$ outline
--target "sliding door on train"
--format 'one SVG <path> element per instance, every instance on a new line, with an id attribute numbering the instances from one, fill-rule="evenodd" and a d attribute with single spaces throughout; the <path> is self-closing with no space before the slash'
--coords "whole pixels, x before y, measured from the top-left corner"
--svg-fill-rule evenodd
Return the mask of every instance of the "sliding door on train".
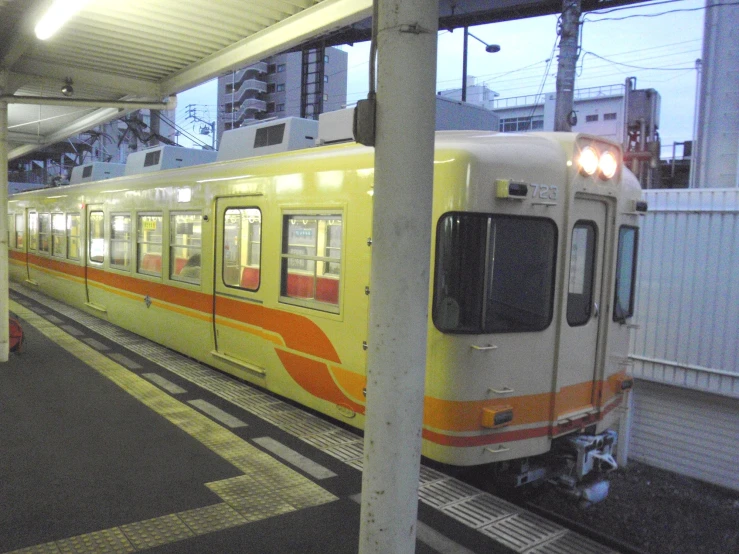
<path id="1" fill-rule="evenodd" d="M 603 273 L 607 233 L 607 216 L 608 206 L 602 201 L 576 196 L 574 203 L 574 215 L 568 234 L 569 258 L 566 263 L 565 304 L 561 323 L 561 346 L 559 350 L 557 377 L 557 391 L 555 405 L 555 420 L 561 423 L 593 414 L 597 411 L 596 385 L 601 325 Z"/>
<path id="2" fill-rule="evenodd" d="M 102 290 L 98 287 L 92 286 L 92 282 L 98 281 L 104 264 L 106 251 L 106 236 L 104 207 L 100 205 L 87 205 L 86 210 L 86 238 L 85 271 L 86 305 L 90 308 L 102 312 L 106 311 Z"/>
<path id="3" fill-rule="evenodd" d="M 263 276 L 262 241 L 262 223 L 265 217 L 264 203 L 261 196 L 251 196 L 220 198 L 216 201 L 216 224 L 214 307 L 215 345 L 214 355 L 232 364 L 235 372 L 253 377 L 265 375 L 267 349 L 264 342 L 270 338 L 261 325 L 266 313 L 264 305 L 265 287 Z"/>

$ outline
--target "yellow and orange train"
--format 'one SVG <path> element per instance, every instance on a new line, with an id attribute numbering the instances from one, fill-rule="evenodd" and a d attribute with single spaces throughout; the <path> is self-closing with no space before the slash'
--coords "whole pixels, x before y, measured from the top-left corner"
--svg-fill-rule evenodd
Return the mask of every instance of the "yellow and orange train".
<path id="1" fill-rule="evenodd" d="M 363 425 L 369 278 L 370 274 L 374 150 L 347 143 L 16 194 L 10 198 L 10 268 L 11 278 L 233 375 L 361 429 Z M 423 454 L 434 461 L 460 466 L 507 462 L 519 484 L 550 473 L 534 462 L 552 450 L 582 477 L 611 458 L 617 414 L 629 384 L 626 372 L 640 210 L 644 209 L 638 180 L 622 165 L 620 147 L 597 137 L 562 133 L 507 134 L 472 132 L 438 132 L 435 150 L 433 224 Z"/>

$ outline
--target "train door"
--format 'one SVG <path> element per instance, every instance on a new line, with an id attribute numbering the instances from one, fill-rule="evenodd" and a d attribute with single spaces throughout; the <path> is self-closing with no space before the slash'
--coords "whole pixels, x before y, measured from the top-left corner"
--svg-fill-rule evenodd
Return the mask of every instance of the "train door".
<path id="1" fill-rule="evenodd" d="M 24 215 L 22 215 L 24 221 L 19 222 L 16 216 L 16 245 L 21 248 L 24 255 L 25 263 L 25 280 L 33 284 L 37 284 L 31 280 L 29 264 L 30 241 L 32 230 L 32 224 L 36 229 L 36 233 L 38 223 L 36 214 L 32 222 L 30 213 L 35 211 L 26 207 Z M 19 228 L 22 230 L 20 238 L 18 232 Z"/>
<path id="2" fill-rule="evenodd" d="M 215 345 L 214 355 L 245 371 L 246 375 L 265 376 L 266 357 L 265 333 L 260 324 L 264 316 L 264 293 L 262 265 L 262 222 L 264 218 L 264 203 L 261 196 L 242 196 L 216 199 L 216 229 L 214 307 Z"/>
<path id="3" fill-rule="evenodd" d="M 81 242 L 86 245 L 84 256 L 85 263 L 84 269 L 86 296 L 86 306 L 102 312 L 106 311 L 101 301 L 99 289 L 92 286 L 94 272 L 102 270 L 105 258 L 105 222 L 104 209 L 102 205 L 88 205 L 86 209 L 85 220 L 86 239 Z"/>
<path id="4" fill-rule="evenodd" d="M 594 414 L 597 409 L 595 396 L 599 347 L 599 334 L 601 322 L 601 309 L 603 274 L 607 228 L 607 207 L 604 202 L 575 197 L 573 216 L 568 238 L 568 250 L 569 258 L 566 262 L 565 303 L 561 323 L 561 344 L 559 350 L 555 407 L 555 421 L 564 424 Z"/>

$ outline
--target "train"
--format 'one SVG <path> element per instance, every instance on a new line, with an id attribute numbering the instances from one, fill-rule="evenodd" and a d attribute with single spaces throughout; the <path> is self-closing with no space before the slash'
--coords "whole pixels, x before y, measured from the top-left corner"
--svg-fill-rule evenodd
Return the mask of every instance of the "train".
<path id="1" fill-rule="evenodd" d="M 612 470 L 620 415 L 630 389 L 628 350 L 634 295 L 640 217 L 646 209 L 638 180 L 623 164 L 620 145 L 600 137 L 573 133 L 501 133 L 489 131 L 440 131 L 436 133 L 427 356 L 422 453 L 429 460 L 455 467 L 483 466 L 515 486 L 555 479 L 581 488 Z M 10 278 L 234 376 L 361 430 L 364 423 L 373 200 L 374 149 L 350 141 L 262 155 L 258 148 L 242 158 L 16 194 L 9 199 Z"/>

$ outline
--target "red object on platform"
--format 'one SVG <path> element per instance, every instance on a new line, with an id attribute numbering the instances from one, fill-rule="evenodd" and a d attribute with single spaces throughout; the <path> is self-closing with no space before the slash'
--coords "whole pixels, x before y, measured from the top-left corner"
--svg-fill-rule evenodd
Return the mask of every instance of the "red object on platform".
<path id="1" fill-rule="evenodd" d="M 16 352 L 21 350 L 23 344 L 24 338 L 24 334 L 21 326 L 17 320 L 10 318 L 9 321 L 9 350 L 12 352 Z"/>

